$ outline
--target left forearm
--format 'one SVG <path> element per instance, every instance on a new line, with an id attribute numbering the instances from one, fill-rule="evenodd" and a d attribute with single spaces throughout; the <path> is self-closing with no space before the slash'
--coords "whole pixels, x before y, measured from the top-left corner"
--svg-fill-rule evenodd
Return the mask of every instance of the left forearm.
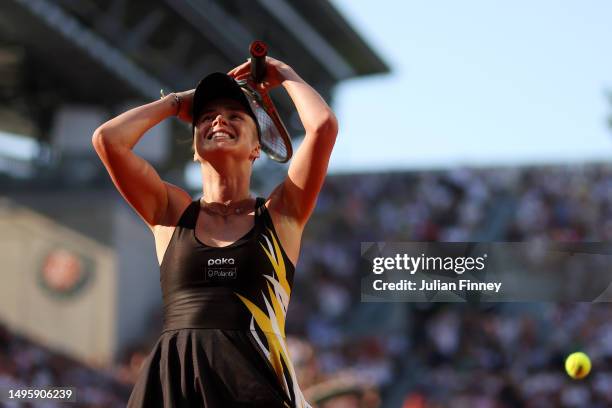
<path id="1" fill-rule="evenodd" d="M 336 128 L 336 119 L 333 112 L 322 97 L 309 85 L 291 68 L 287 67 L 283 73 L 284 80 L 282 84 L 294 103 L 301 121 L 307 134 L 317 133 L 323 130 L 331 130 Z"/>

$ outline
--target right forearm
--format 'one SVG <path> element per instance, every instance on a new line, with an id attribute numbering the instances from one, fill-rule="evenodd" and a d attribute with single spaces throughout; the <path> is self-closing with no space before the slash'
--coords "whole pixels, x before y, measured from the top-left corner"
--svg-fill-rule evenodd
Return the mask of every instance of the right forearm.
<path id="1" fill-rule="evenodd" d="M 145 132 L 169 116 L 174 116 L 178 110 L 177 101 L 171 93 L 163 98 L 145 105 L 140 106 L 123 113 L 101 125 L 94 133 L 94 139 L 99 138 L 103 139 L 105 144 L 132 149 L 137 143 Z"/>

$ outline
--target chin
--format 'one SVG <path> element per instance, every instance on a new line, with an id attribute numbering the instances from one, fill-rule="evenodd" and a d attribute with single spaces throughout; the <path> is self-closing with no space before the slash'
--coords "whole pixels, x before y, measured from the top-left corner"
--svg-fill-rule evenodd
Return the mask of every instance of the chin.
<path id="1" fill-rule="evenodd" d="M 203 159 L 208 161 L 228 159 L 231 158 L 234 160 L 249 160 L 248 153 L 246 156 L 244 152 L 237 149 L 230 145 L 218 145 L 213 148 L 208 148 L 202 152 L 201 156 Z"/>

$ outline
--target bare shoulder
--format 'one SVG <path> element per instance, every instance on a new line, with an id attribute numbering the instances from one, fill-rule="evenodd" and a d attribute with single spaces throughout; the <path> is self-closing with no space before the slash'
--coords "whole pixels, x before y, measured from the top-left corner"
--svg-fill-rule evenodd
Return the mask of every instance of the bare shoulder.
<path id="1" fill-rule="evenodd" d="M 157 225 L 149 225 L 154 236 L 156 251 L 158 259 L 158 263 L 161 265 L 164 255 L 177 224 L 181 216 L 192 201 L 191 196 L 184 190 L 170 183 L 165 182 L 168 196 L 168 205 L 164 216 Z"/>
<path id="2" fill-rule="evenodd" d="M 301 239 L 304 227 L 293 218 L 288 215 L 292 213 L 287 206 L 292 203 L 283 203 L 282 184 L 274 190 L 266 200 L 265 204 L 274 225 L 275 230 L 287 255 L 294 265 L 296 265 L 299 255 L 301 243 Z"/>

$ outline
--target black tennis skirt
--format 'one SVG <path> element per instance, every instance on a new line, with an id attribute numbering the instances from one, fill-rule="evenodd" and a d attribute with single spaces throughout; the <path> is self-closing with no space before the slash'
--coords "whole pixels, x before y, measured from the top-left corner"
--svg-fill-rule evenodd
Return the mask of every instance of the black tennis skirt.
<path id="1" fill-rule="evenodd" d="M 128 402 L 128 408 L 157 408 L 201 407 L 212 408 L 243 407 L 291 408 L 292 406 L 266 358 L 254 344 L 254 340 L 248 331 L 236 330 L 206 329 L 189 328 L 164 331 L 143 364 L 139 376 Z"/>

